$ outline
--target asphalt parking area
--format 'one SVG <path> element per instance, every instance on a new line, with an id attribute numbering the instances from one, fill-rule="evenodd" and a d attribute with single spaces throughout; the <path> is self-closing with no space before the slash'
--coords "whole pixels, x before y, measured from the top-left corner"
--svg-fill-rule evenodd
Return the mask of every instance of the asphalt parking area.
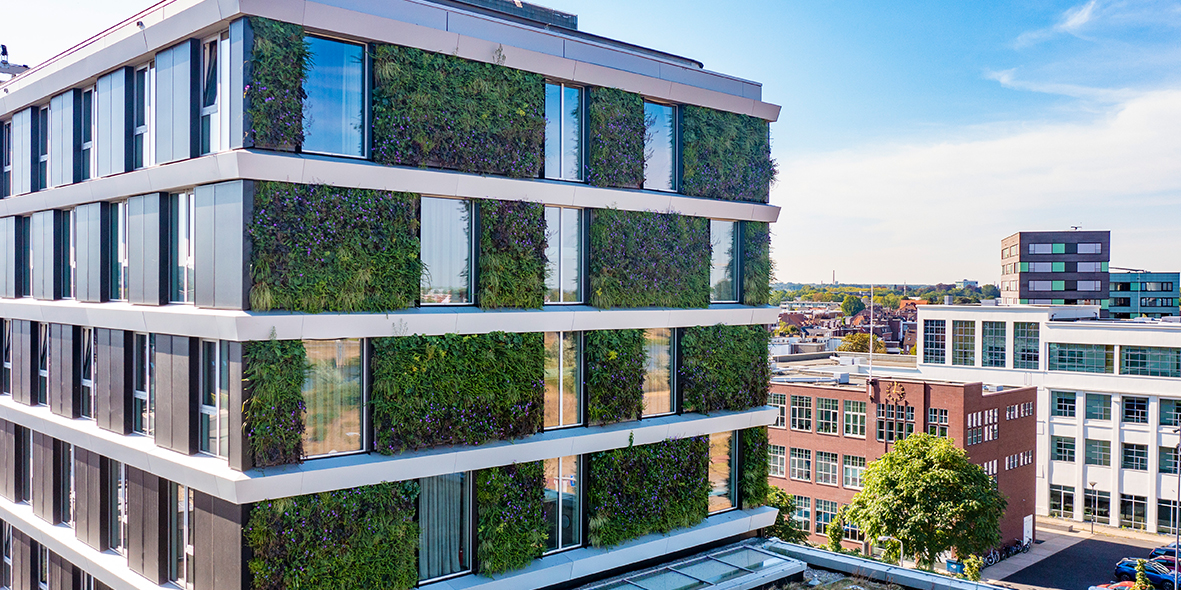
<path id="1" fill-rule="evenodd" d="M 1160 542 L 1143 541 L 1135 539 L 1115 539 L 1107 537 L 1094 537 L 1085 539 L 1019 571 L 1002 579 L 1003 585 L 1022 590 L 1048 589 L 1067 590 L 1084 590 L 1093 585 L 1113 581 L 1112 574 L 1116 563 L 1122 558 L 1147 556 L 1151 549 L 1170 542 L 1165 536 Z"/>

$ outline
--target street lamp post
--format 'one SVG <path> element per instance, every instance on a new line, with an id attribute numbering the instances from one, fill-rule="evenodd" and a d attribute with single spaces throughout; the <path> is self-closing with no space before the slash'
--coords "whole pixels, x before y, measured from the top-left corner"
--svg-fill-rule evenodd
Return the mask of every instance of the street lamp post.
<path id="1" fill-rule="evenodd" d="M 1092 481 L 1088 483 L 1091 488 L 1092 494 L 1092 511 L 1090 520 L 1091 524 L 1091 534 L 1094 534 L 1094 525 L 1096 517 L 1097 503 L 1097 495 L 1095 491 L 1095 487 L 1098 482 Z"/>

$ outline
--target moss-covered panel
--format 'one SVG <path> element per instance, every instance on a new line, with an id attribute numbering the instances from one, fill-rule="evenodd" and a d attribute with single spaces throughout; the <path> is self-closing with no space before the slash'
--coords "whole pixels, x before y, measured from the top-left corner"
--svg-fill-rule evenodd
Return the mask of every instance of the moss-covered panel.
<path id="1" fill-rule="evenodd" d="M 709 219 L 671 214 L 601 209 L 594 211 L 590 231 L 591 261 L 590 265 L 591 305 L 602 308 L 636 307 L 705 308 L 710 304 L 709 270 L 710 266 Z"/>
<path id="2" fill-rule="evenodd" d="M 592 186 L 619 188 L 642 188 L 644 180 L 644 152 L 647 129 L 643 99 L 640 95 L 612 88 L 592 88 L 590 92 L 587 117 L 588 128 L 587 181 Z"/>
<path id="3" fill-rule="evenodd" d="M 302 390 L 307 370 L 306 354 L 302 341 L 280 340 L 246 342 L 243 347 L 244 375 L 249 396 L 243 411 L 245 433 L 250 442 L 255 467 L 264 467 L 302 462 L 305 406 Z"/>
<path id="4" fill-rule="evenodd" d="M 253 36 L 249 65 L 249 75 L 244 97 L 247 125 L 244 132 L 246 145 L 265 148 L 294 150 L 303 142 L 303 101 L 306 97 L 303 86 L 309 67 L 309 48 L 305 40 L 303 27 L 259 17 L 248 17 Z"/>
<path id="5" fill-rule="evenodd" d="M 599 424 L 635 420 L 639 418 L 643 408 L 643 387 L 646 363 L 645 332 L 640 329 L 589 331 L 585 337 L 585 361 L 588 416 L 591 423 Z"/>
<path id="6" fill-rule="evenodd" d="M 768 435 L 766 427 L 757 427 L 740 431 L 740 462 L 738 466 L 739 478 L 739 506 L 743 509 L 749 509 L 768 504 L 770 492 L 768 461 Z"/>
<path id="7" fill-rule="evenodd" d="M 755 306 L 768 305 L 770 298 L 770 282 L 773 270 L 773 265 L 770 255 L 770 233 L 769 224 L 765 222 L 742 222 L 742 280 L 743 304 Z"/>
<path id="8" fill-rule="evenodd" d="M 766 404 L 771 374 L 767 358 L 769 333 L 760 325 L 734 326 L 720 325 L 684 328 L 681 340 L 681 364 L 678 373 L 682 387 L 684 411 L 709 413 L 720 410 L 744 410 Z"/>
<path id="9" fill-rule="evenodd" d="M 541 308 L 544 302 L 547 265 L 544 204 L 516 201 L 484 200 L 479 205 L 481 220 L 481 234 L 479 246 L 479 288 L 477 300 L 481 308 Z"/>
<path id="10" fill-rule="evenodd" d="M 537 74 L 490 63 L 476 62 L 449 55 L 392 45 L 378 45 L 373 55 L 374 78 L 373 103 L 373 157 L 378 163 L 417 166 L 430 166 L 484 174 L 496 174 L 514 177 L 537 177 L 541 170 L 544 136 L 544 78 Z"/>
<path id="11" fill-rule="evenodd" d="M 493 333 L 478 335 L 409 336 L 374 339 L 371 363 L 373 425 L 376 451 L 384 454 L 448 444 L 475 445 L 495 439 L 512 439 L 540 432 L 543 422 L 544 386 L 544 342 L 542 333 Z"/>
<path id="12" fill-rule="evenodd" d="M 587 495 L 589 518 L 589 541 L 595 547 L 607 547 L 651 533 L 668 533 L 674 529 L 698 524 L 707 516 L 710 485 L 708 480 L 709 438 L 703 436 L 611 450 L 590 455 Z"/>
<path id="13" fill-rule="evenodd" d="M 386 483 L 343 490 L 260 502 L 254 505 L 244 532 L 246 543 L 253 554 L 248 564 L 255 590 L 276 590 L 356 588 L 403 590 L 415 587 L 418 580 L 417 557 L 419 530 L 416 520 L 417 482 Z"/>
<path id="14" fill-rule="evenodd" d="M 417 298 L 422 268 L 419 256 L 419 198 L 416 194 L 259 181 L 254 200 L 253 219 L 247 230 L 252 243 L 252 273 L 251 308 L 257 311 L 278 310 L 314 313 L 329 312 L 377 312 L 397 310 L 413 306 Z"/>
<path id="15" fill-rule="evenodd" d="M 776 174 L 776 164 L 771 157 L 768 122 L 755 117 L 686 104 L 682 109 L 682 161 L 683 165 L 682 192 L 687 195 L 719 199 L 749 201 L 764 203 L 768 201 L 770 186 Z"/>
<path id="16" fill-rule="evenodd" d="M 491 468 L 477 472 L 477 512 L 478 516 L 477 535 L 478 542 L 477 553 L 481 573 L 489 574 L 501 573 L 525 567 L 544 553 L 548 534 L 544 518 L 545 482 L 544 462 L 539 461 Z"/>

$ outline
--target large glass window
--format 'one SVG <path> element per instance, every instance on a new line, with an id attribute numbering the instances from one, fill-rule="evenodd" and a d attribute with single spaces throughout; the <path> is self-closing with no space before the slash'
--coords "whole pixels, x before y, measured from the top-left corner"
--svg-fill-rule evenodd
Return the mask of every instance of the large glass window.
<path id="1" fill-rule="evenodd" d="M 13 528 L 9 523 L 0 521 L 0 550 L 2 550 L 2 560 L 0 560 L 0 588 L 11 588 L 12 584 L 13 564 Z"/>
<path id="2" fill-rule="evenodd" d="M 1148 467 L 1148 445 L 1128 443 L 1123 443 L 1122 448 L 1122 467 L 1125 469 L 1147 471 Z"/>
<path id="3" fill-rule="evenodd" d="M 928 408 L 927 423 L 927 433 L 933 436 L 948 437 L 949 413 L 948 409 L 935 408 Z"/>
<path id="4" fill-rule="evenodd" d="M 835 399 L 820 398 L 816 398 L 816 432 L 824 434 L 838 434 L 839 400 Z"/>
<path id="5" fill-rule="evenodd" d="M 93 143 L 95 119 L 94 114 L 94 89 L 83 90 L 81 97 L 80 155 L 80 180 L 90 179 L 92 175 L 94 154 Z"/>
<path id="6" fill-rule="evenodd" d="M 200 113 L 199 134 L 199 154 L 207 154 L 216 151 L 220 143 L 220 128 L 218 114 L 220 88 L 219 83 L 220 74 L 219 55 L 219 48 L 220 38 L 214 38 L 203 42 L 201 51 L 199 103 Z"/>
<path id="7" fill-rule="evenodd" d="M 74 298 L 76 293 L 75 277 L 76 259 L 74 247 L 74 210 L 63 210 L 61 214 L 62 229 L 59 240 L 60 244 L 59 257 L 57 261 L 58 270 L 61 280 L 61 297 L 66 298 Z"/>
<path id="8" fill-rule="evenodd" d="M 736 487 L 734 452 L 735 444 L 734 436 L 732 432 L 710 434 L 710 458 L 709 477 L 710 483 L 709 512 L 714 513 L 735 507 L 736 501 Z"/>
<path id="9" fill-rule="evenodd" d="M 133 376 L 134 380 L 133 395 L 133 431 L 141 434 L 150 435 L 154 434 L 155 418 L 155 379 L 154 334 L 135 334 L 134 339 L 133 362 Z"/>
<path id="10" fill-rule="evenodd" d="M 1051 415 L 1062 417 L 1075 417 L 1076 413 L 1076 395 L 1074 392 L 1060 391 L 1051 391 Z"/>
<path id="11" fill-rule="evenodd" d="M 1120 494 L 1120 526 L 1130 528 L 1136 530 L 1145 530 L 1147 519 L 1146 514 L 1147 498 L 1143 496 L 1139 496 L 1124 494 Z"/>
<path id="12" fill-rule="evenodd" d="M 1048 370 L 1095 373 L 1114 373 L 1114 346 L 1108 345 L 1057 343 L 1048 343 Z"/>
<path id="13" fill-rule="evenodd" d="M 21 502 L 31 503 L 33 486 L 32 457 L 33 452 L 32 431 L 28 428 L 16 426 L 16 437 L 18 441 L 19 454 L 17 456 L 16 475 L 18 479 L 18 496 Z"/>
<path id="14" fill-rule="evenodd" d="M 835 519 L 838 508 L 837 502 L 818 498 L 816 500 L 816 511 L 815 532 L 818 534 L 826 534 L 828 525 Z"/>
<path id="15" fill-rule="evenodd" d="M 1091 489 L 1084 489 L 1084 512 L 1085 520 L 1106 524 L 1110 524 L 1110 492 Z"/>
<path id="16" fill-rule="evenodd" d="M 1122 400 L 1123 402 L 1123 423 L 1148 424 L 1148 398 L 1142 397 L 1124 396 Z"/>
<path id="17" fill-rule="evenodd" d="M 3 387 L 3 395 L 11 395 L 12 391 L 12 324 L 11 320 L 0 320 L 0 333 L 3 337 L 2 348 L 3 352 L 2 367 L 2 374 L 0 374 L 0 387 Z"/>
<path id="18" fill-rule="evenodd" d="M 863 485 L 864 472 L 866 468 L 866 457 L 844 455 L 843 459 L 844 463 L 844 488 L 861 489 Z"/>
<path id="19" fill-rule="evenodd" d="M 975 335 L 976 327 L 974 321 L 953 321 L 952 354 L 952 365 L 971 366 L 975 365 Z"/>
<path id="20" fill-rule="evenodd" d="M 815 467 L 816 475 L 816 483 L 836 486 L 839 482 L 838 475 L 838 454 L 824 451 L 817 451 Z"/>
<path id="21" fill-rule="evenodd" d="M 46 546 L 33 542 L 37 554 L 36 561 L 36 570 L 37 574 L 38 590 L 49 590 L 49 570 L 50 552 Z"/>
<path id="22" fill-rule="evenodd" d="M 790 417 L 792 430 L 807 431 L 811 431 L 812 427 L 812 398 L 808 396 L 791 395 L 790 400 L 791 404 Z"/>
<path id="23" fill-rule="evenodd" d="M 544 513 L 547 525 L 548 537 L 546 541 L 546 551 L 554 551 L 578 546 L 581 542 L 581 512 L 579 456 L 569 456 L 544 460 L 546 483 L 544 495 Z"/>
<path id="24" fill-rule="evenodd" d="M 365 51 L 363 46 L 310 36 L 305 38 L 309 51 L 309 68 L 304 81 L 303 122 L 304 139 L 302 151 L 362 157 L 365 156 L 365 87 L 364 83 Z"/>
<path id="25" fill-rule="evenodd" d="M 35 126 L 33 153 L 36 158 L 34 174 L 32 174 L 32 190 L 37 191 L 48 187 L 49 141 L 49 107 L 45 106 L 37 109 L 33 114 Z"/>
<path id="26" fill-rule="evenodd" d="M 583 180 L 583 139 L 582 135 L 583 123 L 583 92 L 581 88 L 547 82 L 545 110 L 546 119 L 545 140 L 545 178 L 572 180 Z"/>
<path id="27" fill-rule="evenodd" d="M 61 450 L 55 457 L 58 462 L 58 470 L 61 475 L 58 485 L 56 499 L 59 504 L 59 510 L 62 522 L 70 527 L 74 527 L 75 503 L 74 445 L 62 443 Z"/>
<path id="28" fill-rule="evenodd" d="M 946 320 L 924 320 L 923 333 L 923 363 L 942 364 L 946 362 Z"/>
<path id="29" fill-rule="evenodd" d="M 1039 335 L 1039 324 L 1035 322 L 1014 322 L 1014 347 L 1013 369 L 1028 369 L 1037 370 L 1039 363 L 1040 340 Z"/>
<path id="30" fill-rule="evenodd" d="M 1070 437 L 1053 436 L 1051 442 L 1051 457 L 1053 461 L 1075 462 L 1075 439 Z"/>
<path id="31" fill-rule="evenodd" d="M 168 534 L 167 542 L 169 555 L 168 569 L 169 579 L 182 588 L 191 588 L 194 580 L 195 562 L 193 555 L 194 504 L 192 491 L 186 486 L 168 482 L 169 491 Z"/>
<path id="32" fill-rule="evenodd" d="M 645 116 L 648 129 L 645 145 L 645 157 L 644 188 L 652 190 L 673 191 L 677 190 L 676 179 L 677 160 L 676 155 L 677 138 L 676 133 L 676 108 L 670 105 L 645 102 Z"/>
<path id="33" fill-rule="evenodd" d="M 1089 465 L 1110 466 L 1111 462 L 1111 442 L 1107 440 L 1085 439 L 1085 463 Z"/>
<path id="34" fill-rule="evenodd" d="M 1120 374 L 1165 377 L 1181 377 L 1181 348 L 1145 347 L 1122 346 L 1120 357 Z"/>
<path id="35" fill-rule="evenodd" d="M 786 458 L 787 448 L 782 446 L 770 444 L 768 454 L 768 462 L 769 476 L 782 478 L 786 476 Z"/>
<path id="36" fill-rule="evenodd" d="M 419 299 L 425 304 L 463 304 L 472 302 L 471 266 L 473 254 L 471 203 L 465 200 L 423 197 L 421 201 L 421 258 L 424 268 Z"/>
<path id="37" fill-rule="evenodd" d="M 861 401 L 844 400 L 844 434 L 851 437 L 864 438 L 866 431 L 866 402 Z"/>
<path id="38" fill-rule="evenodd" d="M 18 297 L 31 297 L 31 285 L 32 267 L 37 258 L 37 254 L 34 250 L 31 235 L 32 220 L 30 216 L 21 216 L 16 220 L 18 246 L 19 252 L 23 254 L 25 262 L 18 267 L 16 284 Z"/>
<path id="39" fill-rule="evenodd" d="M 133 169 L 138 169 L 150 164 L 152 147 L 150 133 L 148 132 L 151 119 L 151 90 L 152 68 L 148 66 L 141 66 L 134 71 L 133 88 Z"/>
<path id="40" fill-rule="evenodd" d="M 126 478 L 125 467 L 122 463 L 115 461 L 109 461 L 108 478 L 106 482 L 107 490 L 106 500 L 110 503 L 105 515 L 110 519 L 108 523 L 109 547 L 119 553 L 124 553 L 126 547 L 128 519 Z"/>
<path id="41" fill-rule="evenodd" d="M 223 341 L 201 341 L 200 401 L 199 445 L 202 452 L 224 457 L 228 455 L 229 435 L 229 345 Z"/>
<path id="42" fill-rule="evenodd" d="M 553 207 L 545 207 L 545 214 L 547 245 L 546 250 L 547 263 L 545 303 L 582 303 L 583 261 L 583 213 L 581 209 Z"/>
<path id="43" fill-rule="evenodd" d="M 12 134 L 10 121 L 4 121 L 0 123 L 0 198 L 5 198 L 11 195 L 12 155 Z"/>
<path id="44" fill-rule="evenodd" d="M 807 481 L 811 481 L 811 450 L 795 448 L 790 448 L 790 479 Z"/>
<path id="45" fill-rule="evenodd" d="M 110 204 L 109 230 L 110 250 L 110 288 L 109 299 L 114 300 L 126 300 L 128 296 L 128 212 L 126 200 Z"/>
<path id="46" fill-rule="evenodd" d="M 97 352 L 95 329 L 84 326 L 81 330 L 81 341 L 79 351 L 80 357 L 79 361 L 81 398 L 80 416 L 84 418 L 94 418 L 95 402 L 96 391 L 95 386 L 96 350 Z"/>
<path id="47" fill-rule="evenodd" d="M 811 521 L 811 516 L 810 512 L 811 504 L 811 497 L 795 495 L 794 498 L 796 510 L 792 517 L 793 520 L 798 529 L 806 532 L 810 529 Z"/>
<path id="48" fill-rule="evenodd" d="M 1159 463 L 1159 472 L 1163 474 L 1174 474 L 1178 473 L 1178 455 L 1176 447 L 1166 446 L 1161 446 L 1158 453 Z"/>
<path id="49" fill-rule="evenodd" d="M 674 411 L 672 392 L 672 331 L 667 328 L 655 328 L 645 330 L 646 370 L 643 388 L 643 416 L 667 414 Z"/>
<path id="50" fill-rule="evenodd" d="M 1104 394 L 1086 393 L 1086 419 L 1105 420 L 1111 420 L 1111 395 Z"/>
<path id="51" fill-rule="evenodd" d="M 905 438 L 914 432 L 915 420 L 915 406 L 900 404 L 877 404 L 877 423 L 876 436 L 877 440 L 885 442 L 894 442 Z"/>
<path id="52" fill-rule="evenodd" d="M 773 392 L 769 394 L 769 401 L 768 405 L 772 406 L 778 410 L 778 414 L 772 427 L 777 428 L 786 428 L 786 406 L 787 402 L 785 394 Z"/>
<path id="53" fill-rule="evenodd" d="M 49 329 L 49 324 L 42 322 L 35 324 L 37 335 L 36 347 L 37 371 L 35 398 L 38 405 L 48 405 L 48 391 L 50 364 Z"/>
<path id="54" fill-rule="evenodd" d="M 421 479 L 418 506 L 418 521 L 420 533 L 418 563 L 420 580 L 429 580 L 465 572 L 470 569 L 471 548 L 470 521 L 471 507 L 470 478 L 465 472 Z"/>
<path id="55" fill-rule="evenodd" d="M 1074 514 L 1074 488 L 1070 486 L 1050 485 L 1050 515 L 1063 518 L 1073 518 Z"/>
<path id="56" fill-rule="evenodd" d="M 303 393 L 306 409 L 303 445 L 305 456 L 319 456 L 358 451 L 364 449 L 363 428 L 362 340 L 357 339 L 335 340 L 304 340 L 309 369 L 304 382 Z"/>
<path id="57" fill-rule="evenodd" d="M 581 424 L 580 365 L 580 335 L 576 332 L 547 332 L 544 337 L 546 355 L 545 360 L 545 390 L 544 425 L 547 429 Z"/>
<path id="58" fill-rule="evenodd" d="M 1181 400 L 1169 399 L 1160 399 L 1160 425 L 1165 426 L 1176 426 L 1181 425 Z"/>
<path id="59" fill-rule="evenodd" d="M 169 226 L 171 263 L 170 268 L 170 300 L 174 302 L 194 302 L 195 244 L 193 238 L 195 234 L 195 199 L 193 193 L 178 193 L 170 196 L 170 222 Z"/>
<path id="60" fill-rule="evenodd" d="M 1007 338 L 1005 322 L 983 321 L 982 326 L 982 366 L 989 367 L 1006 367 L 1006 344 Z"/>
<path id="61" fill-rule="evenodd" d="M 710 273 L 711 301 L 720 302 L 732 302 L 738 300 L 738 269 L 737 265 L 738 241 L 738 223 L 734 221 L 711 220 L 710 225 L 711 253 L 711 269 Z"/>
<path id="62" fill-rule="evenodd" d="M 1158 499 L 1158 534 L 1169 534 L 1173 535 L 1177 534 L 1178 520 L 1178 504 L 1176 500 L 1172 500 Z"/>

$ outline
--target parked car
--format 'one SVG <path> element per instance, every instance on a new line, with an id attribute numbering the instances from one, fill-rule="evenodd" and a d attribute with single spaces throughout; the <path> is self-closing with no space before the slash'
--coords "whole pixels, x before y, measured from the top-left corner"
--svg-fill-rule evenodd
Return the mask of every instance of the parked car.
<path id="1" fill-rule="evenodd" d="M 1176 543 L 1170 543 L 1170 544 L 1153 549 L 1150 554 L 1150 558 L 1162 556 L 1176 557 L 1177 553 Z"/>
<path id="2" fill-rule="evenodd" d="M 1117 582 L 1105 584 L 1101 584 L 1089 587 L 1088 590 L 1129 590 L 1135 586 L 1135 581 L 1120 581 L 1122 582 Z"/>
<path id="3" fill-rule="evenodd" d="M 1157 559 L 1146 560 L 1145 567 L 1145 573 L 1150 583 L 1159 590 L 1174 590 L 1174 570 L 1171 563 Z M 1117 563 L 1113 576 L 1120 581 L 1134 581 L 1136 577 L 1136 564 L 1144 558 L 1124 558 Z"/>

